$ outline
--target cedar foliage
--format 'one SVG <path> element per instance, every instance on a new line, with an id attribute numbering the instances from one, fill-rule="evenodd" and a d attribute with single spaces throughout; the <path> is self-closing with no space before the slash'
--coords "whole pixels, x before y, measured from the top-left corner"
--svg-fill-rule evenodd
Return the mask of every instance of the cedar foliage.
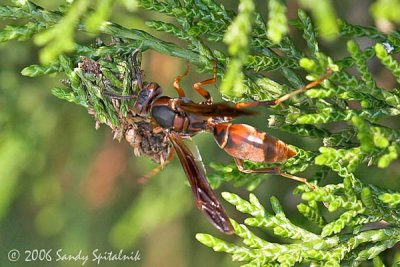
<path id="1" fill-rule="evenodd" d="M 34 39 L 37 43 L 46 46 L 40 51 L 43 64 L 26 67 L 21 74 L 32 77 L 62 72 L 67 78 L 66 86 L 52 89 L 52 93 L 59 98 L 84 106 L 93 114 L 99 123 L 105 123 L 115 131 L 121 128 L 121 118 L 125 116 L 133 100 L 122 100 L 118 113 L 112 101 L 103 93 L 110 90 L 119 95 L 134 95 L 136 82 L 130 60 L 132 52 L 139 48 L 143 51 L 150 49 L 189 61 L 203 71 L 212 72 L 212 60 L 218 61 L 218 75 L 222 80 L 219 90 L 226 101 L 272 100 L 306 84 L 298 70 L 306 70 L 308 80 L 316 80 L 330 68 L 334 73 L 319 86 L 272 109 L 274 114 L 269 116 L 269 126 L 302 137 L 311 137 L 321 140 L 323 145 L 316 151 L 307 151 L 295 146 L 298 155 L 281 164 L 271 164 L 267 166 L 281 166 L 286 172 L 297 174 L 311 167 L 316 171 L 310 178 L 317 188 L 311 191 L 306 185 L 299 185 L 295 193 L 300 194 L 303 202 L 298 205 L 298 211 L 318 229 L 313 232 L 293 223 L 285 214 L 277 198 L 270 198 L 273 213 L 267 212 L 255 195 L 250 194 L 248 201 L 232 193 L 223 192 L 223 197 L 241 212 L 249 215 L 242 225 L 232 220 L 236 235 L 242 239 L 242 244 L 233 244 L 207 234 L 197 234 L 196 239 L 215 250 L 231 254 L 233 260 L 243 262 L 243 266 L 292 266 L 298 263 L 326 266 L 357 266 L 366 261 L 373 259 L 374 266 L 385 266 L 378 255 L 400 241 L 400 193 L 361 182 L 363 178 L 355 175 L 356 169 L 365 164 L 386 168 L 397 158 L 400 150 L 400 131 L 380 124 L 381 120 L 400 115 L 400 91 L 396 88 L 380 88 L 368 67 L 369 60 L 376 58 L 400 83 L 400 67 L 394 56 L 400 52 L 400 32 L 383 33 L 374 27 L 358 26 L 337 18 L 330 1 L 300 1 L 303 7 L 310 9 L 313 19 L 302 9 L 298 9 L 298 18 L 289 23 L 301 32 L 308 51 L 301 51 L 288 34 L 288 23 L 285 4 L 278 0 L 268 1 L 269 20 L 265 21 L 251 0 L 240 0 L 239 13 L 228 9 L 213 0 L 174 0 L 164 1 L 142 0 L 136 1 L 140 8 L 166 15 L 174 19 L 174 23 L 159 21 L 145 21 L 148 27 L 170 34 L 184 42 L 183 46 L 161 40 L 145 32 L 104 21 L 110 16 L 111 1 L 98 1 L 95 10 L 90 9 L 91 1 L 79 0 L 67 4 L 54 11 L 46 10 L 30 1 L 13 1 L 14 5 L 0 6 L 0 19 L 28 21 L 24 24 L 10 24 L 0 31 L 0 41 Z M 233 164 L 226 165 L 216 162 L 212 164 L 215 172 L 210 179 L 214 186 L 227 182 L 253 190 L 266 176 L 256 176 L 240 173 Z M 349 56 L 334 60 L 320 49 L 318 36 L 329 40 L 346 39 Z M 371 9 L 375 19 L 397 22 L 400 16 L 393 15 L 393 10 L 399 10 L 397 1 L 376 1 Z M 99 43 L 92 46 L 77 44 L 74 38 L 76 31 L 101 33 L 113 38 L 112 44 Z M 92 73 L 85 73 L 78 64 L 83 57 L 95 61 L 103 75 L 101 79 Z M 281 243 L 270 242 L 256 235 L 248 226 L 259 228 L 281 238 Z M 281 84 L 267 77 L 266 72 L 279 72 L 289 83 Z M 338 132 L 331 132 L 326 124 L 345 121 L 346 128 Z M 375 41 L 373 46 L 361 49 L 356 41 L 360 36 Z M 342 182 L 328 185 L 323 181 L 332 172 L 342 178 Z M 246 162 L 248 168 L 258 168 L 260 164 Z M 349 69 L 356 69 L 357 75 L 351 75 Z M 384 221 L 371 229 L 367 226 Z M 220 49 L 223 42 L 228 49 Z M 359 107 L 349 104 L 358 103 Z"/>

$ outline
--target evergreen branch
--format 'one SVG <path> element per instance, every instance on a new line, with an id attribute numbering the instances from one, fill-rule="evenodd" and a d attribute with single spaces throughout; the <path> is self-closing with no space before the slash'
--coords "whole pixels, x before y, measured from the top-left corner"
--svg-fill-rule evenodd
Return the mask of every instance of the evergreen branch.
<path id="1" fill-rule="evenodd" d="M 327 0 L 319 1 L 318 2 L 307 0 L 301 0 L 300 3 L 306 8 L 310 9 L 317 23 L 320 28 L 318 33 L 323 37 L 327 39 L 331 39 L 335 38 L 338 33 L 337 18 L 333 7 L 331 1 Z"/>
<path id="2" fill-rule="evenodd" d="M 258 163 L 246 161 L 245 167 L 251 169 L 266 167 L 280 168 L 284 172 L 295 174 L 312 167 L 316 173 L 308 177 L 315 181 L 315 191 L 303 185 L 297 188 L 304 202 L 298 205 L 299 213 L 319 228 L 311 231 L 306 227 L 296 225 L 286 216 L 277 198 L 270 199 L 274 213 L 268 212 L 252 194 L 247 201 L 232 193 L 223 193 L 224 197 L 240 211 L 250 215 L 241 225 L 232 220 L 236 235 L 242 239 L 244 246 L 226 242 L 209 235 L 199 234 L 195 238 L 216 250 L 232 254 L 233 260 L 243 261 L 244 266 L 292 266 L 297 263 L 319 264 L 323 266 L 358 265 L 371 258 L 379 264 L 378 254 L 399 242 L 400 213 L 398 209 L 400 201 L 399 193 L 362 183 L 355 171 L 366 163 L 385 168 L 399 156 L 400 131 L 380 124 L 380 120 L 400 114 L 400 90 L 379 88 L 375 79 L 368 67 L 368 61 L 376 57 L 395 78 L 400 82 L 400 67 L 395 59 L 400 50 L 400 35 L 396 32 L 385 34 L 373 27 L 358 26 L 342 20 L 337 25 L 330 1 L 325 0 L 310 7 L 311 0 L 301 2 L 312 10 L 314 21 L 302 10 L 298 11 L 299 19 L 292 23 L 302 31 L 307 48 L 304 54 L 287 33 L 285 7 L 280 0 L 269 1 L 269 17 L 266 24 L 251 0 L 242 0 L 237 14 L 212 0 L 181 1 L 175 0 L 163 1 L 141 0 L 137 3 L 145 9 L 171 17 L 171 21 L 146 21 L 147 26 L 184 40 L 185 46 L 167 42 L 140 30 L 127 28 L 104 20 L 110 16 L 111 1 L 105 0 L 98 2 L 96 11 L 89 11 L 89 0 L 81 0 L 56 11 L 48 11 L 28 1 L 16 1 L 15 6 L 0 6 L 0 18 L 28 21 L 21 26 L 9 25 L 0 31 L 0 41 L 35 39 L 50 47 L 43 55 L 52 60 L 50 64 L 28 66 L 22 72 L 25 76 L 35 77 L 53 73 L 63 73 L 67 78 L 64 87 L 56 87 L 51 91 L 55 96 L 85 107 L 95 117 L 97 124 L 104 123 L 113 129 L 116 138 L 121 139 L 126 129 L 126 118 L 135 100 L 125 99 L 115 102 L 106 95 L 110 93 L 123 96 L 136 95 L 138 74 L 132 66 L 132 55 L 138 49 L 151 50 L 190 61 L 202 71 L 211 71 L 212 59 L 217 61 L 218 77 L 222 79 L 221 92 L 228 101 L 272 100 L 304 86 L 307 82 L 297 73 L 301 66 L 306 72 L 308 80 L 315 81 L 324 76 L 329 76 L 316 86 L 278 106 L 272 107 L 268 120 L 269 126 L 298 136 L 311 137 L 323 144 L 317 151 L 290 146 L 298 154 L 283 163 Z M 250 175 L 240 172 L 234 164 L 212 163 L 214 171 L 209 180 L 214 188 L 229 180 L 236 186 L 245 186 L 249 190 L 255 190 L 268 176 L 264 175 Z M 317 39 L 327 33 L 350 39 L 347 46 L 350 56 L 340 58 L 335 62 L 323 52 Z M 101 33 L 112 37 L 112 43 L 87 46 L 76 44 L 73 39 L 76 31 Z M 265 240 L 251 231 L 254 226 L 283 239 L 274 243 Z M 362 50 L 354 40 L 358 36 L 383 42 Z M 344 179 L 341 183 L 322 186 L 322 182 L 331 172 Z M 267 71 L 274 71 L 287 79 L 287 84 L 281 84 L 265 76 Z M 370 224 L 383 220 L 390 224 L 386 229 L 364 230 Z M 335 132 L 328 123 L 347 122 L 344 129 Z M 56 33 L 55 29 L 65 30 L 66 42 L 59 47 L 62 33 Z M 346 72 L 354 66 L 360 77 Z M 219 45 L 223 39 L 228 46 L 228 52 Z M 74 51 L 68 56 L 58 54 L 63 51 Z M 328 22 L 322 21 L 320 16 L 326 16 Z"/>
<path id="3" fill-rule="evenodd" d="M 266 241 L 258 237 L 245 226 L 233 221 L 236 234 L 243 239 L 243 246 L 233 245 L 209 235 L 199 234 L 195 237 L 202 243 L 212 248 L 216 251 L 232 254 L 232 259 L 248 263 L 241 266 L 251 266 L 255 263 L 265 266 L 277 264 L 285 266 L 293 266 L 297 263 L 315 263 L 327 266 L 352 263 L 356 266 L 367 259 L 371 259 L 375 257 L 381 252 L 393 246 L 400 241 L 398 228 L 392 228 L 362 231 L 353 236 L 341 233 L 344 226 L 350 223 L 357 223 L 361 225 L 370 221 L 358 220 L 352 210 L 342 213 L 338 219 L 325 226 L 320 235 L 315 234 L 299 229 L 286 218 L 279 204 L 275 198 L 271 198 L 271 203 L 276 215 L 266 212 L 254 195 L 250 195 L 249 202 L 232 193 L 223 193 L 224 198 L 242 212 L 250 214 L 254 217 L 246 219 L 245 224 L 255 227 L 262 227 L 276 235 L 302 240 L 301 243 L 278 244 Z M 325 191 L 338 190 L 338 187 L 326 186 Z M 323 188 L 318 188 L 317 194 L 322 196 L 327 193 L 318 192 Z M 331 236 L 327 237 L 327 229 L 332 229 Z M 322 197 L 316 201 L 326 201 Z M 362 208 L 359 213 L 366 212 Z"/>
<path id="4" fill-rule="evenodd" d="M 4 28 L 0 33 L 0 42 L 5 42 L 13 39 L 17 39 L 19 41 L 27 40 L 32 38 L 32 36 L 46 28 L 45 27 L 45 26 L 41 24 L 29 22 L 29 23 L 23 26 L 15 26 L 9 25 Z"/>
<path id="5" fill-rule="evenodd" d="M 273 0 L 268 2 L 268 7 L 269 15 L 267 35 L 270 40 L 274 43 L 278 43 L 282 40 L 283 36 L 284 35 L 288 32 L 287 19 L 286 14 L 285 16 L 286 8 L 283 4 L 283 3 L 278 0 Z"/>
<path id="6" fill-rule="evenodd" d="M 343 35 L 354 37 L 370 37 L 368 38 L 379 40 L 377 41 L 387 40 L 388 37 L 375 28 L 373 27 L 366 27 L 358 25 L 353 25 L 343 20 L 339 20 L 340 32 Z"/>
<path id="7" fill-rule="evenodd" d="M 55 26 L 51 28 L 46 30 L 35 36 L 35 41 L 40 45 L 46 45 L 46 48 L 42 51 L 40 55 L 41 61 L 48 64 L 49 63 L 56 59 L 56 58 L 60 53 L 73 51 L 75 43 L 74 40 L 74 33 L 76 26 L 78 28 L 79 20 L 83 15 L 89 7 L 90 1 L 88 0 L 80 0 L 72 3 L 72 4 L 67 14 L 63 17 L 60 20 Z"/>
<path id="8" fill-rule="evenodd" d="M 400 64 L 392 58 L 382 44 L 376 44 L 375 47 L 375 51 L 377 56 L 385 66 L 386 67 L 391 71 L 396 78 L 397 82 L 400 83 Z M 396 103 L 398 103 L 398 99 L 396 97 Z"/>
<path id="9" fill-rule="evenodd" d="M 240 13 L 238 15 L 227 30 L 224 36 L 224 40 L 229 46 L 228 50 L 232 58 L 228 65 L 226 74 L 221 84 L 221 93 L 229 97 L 239 97 L 245 92 L 244 81 L 244 76 L 241 70 L 249 50 L 248 36 L 251 32 L 254 9 L 254 3 L 250 0 L 241 0 L 239 8 Z"/>
<path id="10" fill-rule="evenodd" d="M 395 207 L 399 205 L 400 203 L 400 194 L 398 193 L 384 193 L 379 196 L 379 199 L 383 202 L 390 205 L 391 207 Z"/>
<path id="11" fill-rule="evenodd" d="M 318 41 L 317 43 L 316 37 L 315 30 L 310 17 L 306 15 L 306 14 L 303 10 L 299 10 L 298 15 L 300 20 L 302 24 L 303 33 L 303 37 L 306 41 L 308 47 L 313 54 L 315 54 L 319 52 Z"/>
<path id="12" fill-rule="evenodd" d="M 400 7 L 400 3 L 397 1 L 377 0 L 371 7 L 371 12 L 375 19 L 379 21 L 387 21 L 400 22 L 400 20 L 398 16 L 398 11 Z"/>

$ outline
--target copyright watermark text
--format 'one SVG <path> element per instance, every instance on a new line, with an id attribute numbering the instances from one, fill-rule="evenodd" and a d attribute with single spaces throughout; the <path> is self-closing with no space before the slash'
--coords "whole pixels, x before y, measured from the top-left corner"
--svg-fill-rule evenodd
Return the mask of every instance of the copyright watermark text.
<path id="1" fill-rule="evenodd" d="M 141 257 L 139 250 L 125 251 L 122 249 L 118 251 L 102 251 L 98 249 L 94 249 L 92 252 L 86 253 L 81 250 L 75 253 L 69 253 L 62 249 L 40 249 L 22 250 L 12 249 L 8 251 L 8 260 L 12 262 L 20 261 L 31 262 L 62 262 L 60 261 L 69 262 L 80 262 L 83 267 L 87 262 L 94 262 L 99 265 L 105 262 L 117 262 L 128 261 L 135 262 L 140 261 Z"/>

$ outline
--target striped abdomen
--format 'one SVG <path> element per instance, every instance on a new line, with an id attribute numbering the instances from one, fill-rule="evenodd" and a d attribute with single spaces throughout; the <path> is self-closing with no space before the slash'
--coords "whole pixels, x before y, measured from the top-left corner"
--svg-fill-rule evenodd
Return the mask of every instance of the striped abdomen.
<path id="1" fill-rule="evenodd" d="M 285 143 L 278 139 L 268 135 L 264 132 L 260 132 L 254 127 L 244 124 L 221 123 L 214 126 L 214 137 L 218 145 L 233 157 L 245 160 L 248 160 L 256 162 L 282 162 L 296 155 L 296 152 L 289 147 Z"/>

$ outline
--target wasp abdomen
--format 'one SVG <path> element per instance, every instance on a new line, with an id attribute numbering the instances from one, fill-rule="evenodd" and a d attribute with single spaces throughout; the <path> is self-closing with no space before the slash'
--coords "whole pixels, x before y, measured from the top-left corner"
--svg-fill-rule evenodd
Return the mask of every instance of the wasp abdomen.
<path id="1" fill-rule="evenodd" d="M 223 149 L 230 155 L 236 158 L 258 162 L 282 162 L 296 155 L 296 152 L 290 148 L 287 144 L 278 139 L 259 131 L 254 127 L 244 124 L 221 123 L 214 126 L 214 137 L 219 146 Z"/>

